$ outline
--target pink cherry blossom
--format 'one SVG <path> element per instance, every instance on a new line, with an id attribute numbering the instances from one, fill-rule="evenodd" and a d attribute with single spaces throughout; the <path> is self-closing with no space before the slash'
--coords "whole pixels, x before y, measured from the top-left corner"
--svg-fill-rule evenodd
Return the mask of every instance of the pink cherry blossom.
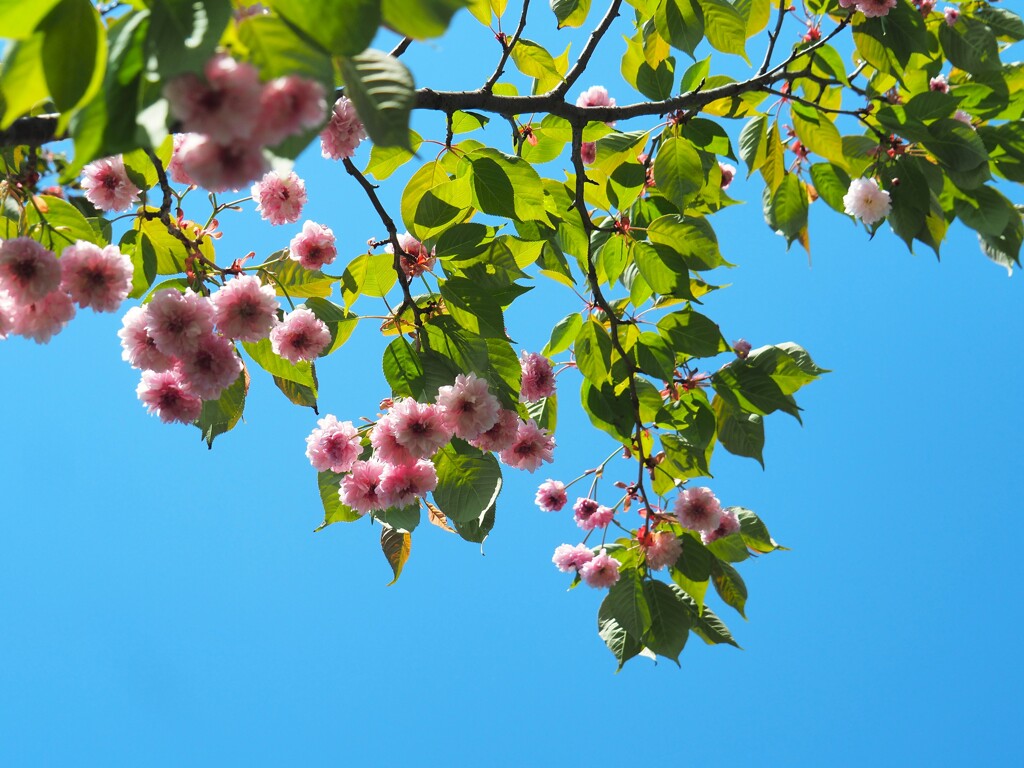
<path id="1" fill-rule="evenodd" d="M 594 559 L 594 553 L 584 544 L 579 544 L 574 546 L 567 544 L 562 544 L 557 547 L 552 558 L 552 561 L 560 571 L 565 572 L 577 571 Z"/>
<path id="2" fill-rule="evenodd" d="M 620 579 L 619 562 L 607 554 L 606 550 L 602 549 L 600 553 L 580 568 L 579 572 L 582 579 L 588 586 L 595 588 L 610 588 Z"/>
<path id="3" fill-rule="evenodd" d="M 454 385 L 440 387 L 436 403 L 443 409 L 444 418 L 449 430 L 459 437 L 467 441 L 476 439 L 489 430 L 498 422 L 500 407 L 498 400 L 489 391 L 488 382 L 472 373 L 456 376 Z"/>
<path id="4" fill-rule="evenodd" d="M 918 9 L 922 16 L 926 17 L 934 10 L 937 0 L 918 0 Z"/>
<path id="5" fill-rule="evenodd" d="M 708 487 L 695 487 L 686 489 L 680 494 L 675 503 L 674 512 L 680 523 L 685 528 L 702 532 L 713 531 L 719 526 L 722 514 L 720 503 Z"/>
<path id="6" fill-rule="evenodd" d="M 520 420 L 516 412 L 502 409 L 495 425 L 470 444 L 484 451 L 502 452 L 508 448 L 515 442 L 518 432 Z"/>
<path id="7" fill-rule="evenodd" d="M 575 521 L 580 528 L 586 531 L 607 527 L 614 517 L 614 510 L 599 504 L 596 500 L 588 498 L 579 498 L 573 507 Z"/>
<path id="8" fill-rule="evenodd" d="M 402 251 L 401 266 L 406 275 L 410 279 L 432 270 L 436 262 L 434 249 L 428 251 L 422 243 L 407 232 L 397 235 L 397 240 Z M 392 243 L 388 243 L 385 250 L 389 253 L 394 254 L 394 247 Z"/>
<path id="9" fill-rule="evenodd" d="M 439 449 L 449 442 L 453 432 L 446 422 L 444 410 L 438 406 L 419 403 L 411 398 L 404 398 L 393 405 L 387 418 L 393 423 L 395 440 L 417 459 L 428 459 Z"/>
<path id="10" fill-rule="evenodd" d="M 268 285 L 264 286 L 257 277 L 250 275 L 240 275 L 228 281 L 212 295 L 209 300 L 212 307 L 215 324 L 221 333 L 228 338 L 251 342 L 256 342 L 268 337 L 271 331 L 278 322 L 277 312 L 279 307 L 273 286 Z"/>
<path id="11" fill-rule="evenodd" d="M 222 145 L 202 134 L 189 134 L 180 146 L 180 167 L 184 176 L 212 192 L 235 191 L 240 190 L 262 176 L 268 170 L 268 162 L 257 145 L 238 141 Z"/>
<path id="12" fill-rule="evenodd" d="M 56 289 L 35 302 L 27 304 L 15 304 L 11 330 L 14 334 L 29 338 L 41 344 L 48 343 L 53 336 L 60 332 L 75 315 L 75 309 L 70 297 L 62 291 Z"/>
<path id="13" fill-rule="evenodd" d="M 539 468 L 543 462 L 553 462 L 553 450 L 555 446 L 555 440 L 546 429 L 540 428 L 533 419 L 525 422 L 520 421 L 515 440 L 508 448 L 500 452 L 499 457 L 502 462 L 514 468 L 532 472 Z"/>
<path id="14" fill-rule="evenodd" d="M 251 192 L 253 199 L 257 201 L 257 212 L 274 226 L 297 221 L 307 200 L 307 194 L 304 181 L 292 171 L 285 175 L 274 170 L 265 175 L 262 179 L 252 186 Z"/>
<path id="15" fill-rule="evenodd" d="M 0 242 L 0 290 L 5 290 L 16 304 L 27 304 L 40 300 L 59 287 L 62 273 L 61 266 L 54 253 L 48 250 L 36 241 L 26 237 L 19 237 Z"/>
<path id="16" fill-rule="evenodd" d="M 721 189 L 724 190 L 728 189 L 735 177 L 736 171 L 736 167 L 727 163 L 719 162 L 719 166 L 721 173 Z"/>
<path id="17" fill-rule="evenodd" d="M 415 463 L 417 460 L 404 445 L 398 442 L 395 432 L 395 420 L 389 416 L 384 416 L 378 420 L 370 434 L 370 442 L 374 449 L 376 459 L 394 465 Z"/>
<path id="18" fill-rule="evenodd" d="M 521 396 L 524 401 L 531 402 L 554 395 L 556 391 L 555 382 L 551 361 L 541 354 L 523 352 L 520 358 L 522 373 Z"/>
<path id="19" fill-rule="evenodd" d="M 651 543 L 646 549 L 646 556 L 648 567 L 652 570 L 660 570 L 667 566 L 673 565 L 679 558 L 682 552 L 682 541 L 670 532 L 656 532 L 651 538 Z"/>
<path id="20" fill-rule="evenodd" d="M 211 334 L 213 330 L 213 310 L 208 300 L 189 289 L 183 294 L 173 289 L 165 289 L 157 292 L 149 303 L 146 313 L 146 330 L 160 352 L 173 357 L 187 357 L 198 349 L 200 339 Z"/>
<path id="21" fill-rule="evenodd" d="M 438 480 L 434 464 L 427 460 L 419 460 L 414 463 L 387 466 L 381 479 L 379 491 L 387 507 L 406 507 L 436 488 Z"/>
<path id="22" fill-rule="evenodd" d="M 188 142 L 197 140 L 199 137 L 192 139 L 193 134 L 175 134 L 173 137 L 173 149 L 171 157 L 166 169 L 169 177 L 173 182 L 189 186 L 197 184 L 187 172 L 182 164 L 182 152 L 183 148 Z"/>
<path id="23" fill-rule="evenodd" d="M 193 393 L 205 400 L 216 400 L 224 390 L 235 382 L 242 370 L 242 362 L 231 343 L 221 335 L 210 334 L 200 338 L 197 349 L 192 353 L 183 357 L 181 371 Z"/>
<path id="24" fill-rule="evenodd" d="M 945 22 L 949 27 L 955 26 L 958 21 L 960 15 L 959 10 L 948 5 L 943 11 Z"/>
<path id="25" fill-rule="evenodd" d="M 273 352 L 293 363 L 313 360 L 330 345 L 331 337 L 328 327 L 311 310 L 301 307 L 287 314 L 282 323 L 274 327 L 270 334 L 270 338 Z"/>
<path id="26" fill-rule="evenodd" d="M 256 138 L 263 144 L 271 146 L 276 145 L 285 139 L 304 130 L 318 127 L 326 117 L 327 107 L 323 87 L 319 82 L 294 75 L 289 75 L 272 80 L 263 86 L 260 103 L 260 114 L 256 130 Z"/>
<path id="27" fill-rule="evenodd" d="M 160 372 L 144 371 L 140 383 L 137 388 L 137 395 L 150 414 L 155 414 L 165 423 L 179 422 L 189 424 L 199 418 L 202 408 L 202 400 L 191 391 L 177 368 Z"/>
<path id="28" fill-rule="evenodd" d="M 386 468 L 385 464 L 373 459 L 365 461 L 356 461 L 353 465 L 350 473 L 341 480 L 339 494 L 341 502 L 361 514 L 383 509 L 386 507 L 380 491 L 380 484 Z"/>
<path id="29" fill-rule="evenodd" d="M 898 0 L 856 0 L 856 6 L 867 18 L 886 16 L 892 8 L 896 7 Z"/>
<path id="30" fill-rule="evenodd" d="M 122 254 L 116 245 L 109 245 L 103 248 L 91 243 L 79 240 L 76 244 L 65 248 L 61 257 L 62 275 L 61 286 L 81 308 L 91 307 L 98 312 L 112 312 L 118 308 L 132 290 L 133 266 L 130 258 Z"/>
<path id="31" fill-rule="evenodd" d="M 549 512 L 559 511 L 564 507 L 567 502 L 566 486 L 561 482 L 556 480 L 548 479 L 538 487 L 535 497 L 535 503 L 542 511 Z"/>
<path id="32" fill-rule="evenodd" d="M 214 141 L 225 144 L 249 138 L 259 121 L 263 87 L 256 69 L 247 63 L 239 62 L 225 54 L 217 54 L 205 66 L 205 81 L 191 73 L 174 78 L 164 88 L 172 116 L 183 124 L 184 130 L 207 135 Z"/>
<path id="33" fill-rule="evenodd" d="M 593 165 L 596 161 L 596 153 L 597 151 L 596 142 L 583 142 L 581 145 L 581 158 L 583 163 L 587 165 Z"/>
<path id="34" fill-rule="evenodd" d="M 977 130 L 973 123 L 973 119 L 969 113 L 961 109 L 957 109 L 952 118 L 963 123 L 974 130 Z"/>
<path id="35" fill-rule="evenodd" d="M 702 532 L 702 538 L 705 544 L 709 543 L 720 538 L 740 532 L 741 528 L 741 524 L 738 517 L 735 512 L 728 508 L 723 510 L 719 524 L 714 530 Z"/>
<path id="36" fill-rule="evenodd" d="M 367 137 L 365 129 L 356 112 L 354 105 L 347 97 L 343 96 L 336 101 L 329 122 L 320 135 L 321 141 L 322 157 L 330 159 L 340 159 L 351 158 L 361 141 Z"/>
<path id="37" fill-rule="evenodd" d="M 123 327 L 118 332 L 123 350 L 121 357 L 133 367 L 159 372 L 172 368 L 175 362 L 173 357 L 164 354 L 157 349 L 155 342 L 148 332 L 146 327 L 149 321 L 147 306 L 141 307 L 131 307 L 122 319 Z"/>
<path id="38" fill-rule="evenodd" d="M 362 450 L 359 434 L 351 421 L 339 422 L 334 415 L 329 414 L 317 421 L 317 426 L 306 439 L 306 454 L 311 464 L 318 472 L 331 471 L 337 473 L 348 472 L 359 457 Z"/>
<path id="39" fill-rule="evenodd" d="M 8 336 L 12 331 L 16 306 L 12 298 L 4 291 L 0 291 L 0 340 L 6 340 Z"/>
<path id="40" fill-rule="evenodd" d="M 929 87 L 931 91 L 935 91 L 941 93 L 948 93 L 950 89 L 947 78 L 944 75 L 941 74 L 929 80 Z"/>
<path id="41" fill-rule="evenodd" d="M 846 213 L 858 217 L 866 224 L 870 225 L 880 221 L 888 215 L 891 209 L 891 202 L 890 195 L 887 191 L 880 189 L 876 181 L 869 178 L 856 178 L 851 181 L 847 194 L 843 198 Z"/>
<path id="42" fill-rule="evenodd" d="M 289 246 L 289 257 L 305 268 L 311 270 L 317 270 L 333 262 L 337 255 L 336 241 L 333 231 L 329 228 L 320 224 L 307 220 L 303 225 L 301 232 L 292 239 Z"/>
<path id="43" fill-rule="evenodd" d="M 739 339 L 732 344 L 733 349 L 736 353 L 737 357 L 741 359 L 746 359 L 751 351 L 752 345 L 744 339 Z"/>
<path id="44" fill-rule="evenodd" d="M 602 86 L 593 86 L 581 93 L 576 102 L 576 106 L 585 108 L 588 107 L 613 107 L 617 105 L 615 99 L 610 97 L 606 88 Z"/>
<path id="45" fill-rule="evenodd" d="M 121 155 L 99 159 L 83 167 L 83 177 L 81 185 L 87 199 L 101 210 L 117 212 L 128 210 L 138 199 L 140 190 L 129 178 Z"/>

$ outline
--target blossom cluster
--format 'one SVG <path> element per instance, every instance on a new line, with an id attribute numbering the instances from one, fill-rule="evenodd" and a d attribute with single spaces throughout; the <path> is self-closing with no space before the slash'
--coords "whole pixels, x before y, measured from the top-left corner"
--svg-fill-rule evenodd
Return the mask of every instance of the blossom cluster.
<path id="1" fill-rule="evenodd" d="M 471 373 L 458 375 L 453 384 L 440 387 L 434 403 L 424 403 L 408 397 L 388 402 L 390 407 L 367 432 L 366 444 L 372 450 L 368 458 L 362 460 L 363 440 L 351 422 L 339 422 L 332 414 L 323 418 L 307 439 L 307 456 L 315 470 L 345 474 L 340 482 L 339 497 L 344 504 L 361 514 L 406 506 L 416 502 L 437 487 L 437 474 L 432 458 L 456 436 L 483 451 L 497 453 L 501 462 L 514 468 L 533 472 L 544 463 L 553 461 L 554 438 L 532 419 L 523 419 L 514 411 L 505 409 L 491 392 L 487 381 Z M 524 382 L 539 366 L 530 355 L 523 355 L 523 374 Z"/>
<path id="2" fill-rule="evenodd" d="M 34 240 L 26 237 L 18 237 L 0 242 L 0 341 L 13 333 L 45 344 L 66 326 L 75 315 L 75 305 L 99 312 L 114 312 L 131 291 L 133 271 L 132 262 L 113 245 L 103 247 L 81 240 L 63 250 L 61 258 Z"/>
<path id="3" fill-rule="evenodd" d="M 131 308 L 123 318 L 123 327 L 119 332 L 124 360 L 143 373 L 136 393 L 144 405 L 164 422 L 192 423 L 199 418 L 203 400 L 215 400 L 238 379 L 244 367 L 232 342 L 237 341 L 257 342 L 269 337 L 274 353 L 294 363 L 315 358 L 330 342 L 330 331 L 310 310 L 300 307 L 279 320 L 279 305 L 272 287 L 263 285 L 255 276 L 241 275 L 228 281 L 209 297 L 187 290 L 183 293 L 173 289 L 158 290 L 144 306 Z"/>
<path id="4" fill-rule="evenodd" d="M 407 278 L 411 279 L 423 274 L 432 270 L 436 262 L 435 249 L 428 250 L 422 243 L 407 232 L 397 235 L 398 243 L 402 252 L 400 265 Z M 394 254 L 394 247 L 393 243 L 388 243 L 385 249 L 387 253 Z"/>
<path id="5" fill-rule="evenodd" d="M 295 75 L 283 76 L 263 84 L 255 67 L 225 54 L 217 54 L 206 63 L 203 78 L 189 72 L 170 80 L 164 88 L 171 115 L 186 133 L 175 139 L 174 156 L 169 169 L 173 180 L 179 183 L 200 185 L 213 192 L 240 189 L 262 176 L 269 168 L 262 148 L 274 146 L 291 136 L 322 125 L 327 111 L 327 104 L 321 83 Z"/>
<path id="6" fill-rule="evenodd" d="M 867 17 L 880 17 L 888 15 L 889 11 L 897 5 L 897 0 L 839 0 L 840 7 L 845 8 L 852 8 L 861 12 Z"/>

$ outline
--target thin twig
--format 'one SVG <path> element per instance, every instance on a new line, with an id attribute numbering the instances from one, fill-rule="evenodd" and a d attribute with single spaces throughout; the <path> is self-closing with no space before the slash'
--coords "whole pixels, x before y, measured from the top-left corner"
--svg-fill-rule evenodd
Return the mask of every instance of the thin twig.
<path id="1" fill-rule="evenodd" d="M 776 24 L 774 31 L 769 33 L 769 44 L 762 64 L 757 74 L 761 75 L 767 72 L 773 55 L 775 46 L 779 38 L 786 14 L 788 13 L 788 0 L 779 0 L 778 12 Z"/>
<path id="2" fill-rule="evenodd" d="M 396 58 L 400 57 L 410 46 L 414 39 L 409 37 L 404 37 L 389 53 L 390 56 Z"/>
<path id="3" fill-rule="evenodd" d="M 514 47 L 518 42 L 522 33 L 525 29 L 530 0 L 524 0 L 520 19 L 516 30 L 511 39 L 506 40 L 503 36 L 498 38 L 502 46 L 502 53 L 497 66 L 492 74 L 484 84 L 480 90 L 485 93 L 490 94 L 495 84 L 504 72 L 504 68 Z"/>
<path id="4" fill-rule="evenodd" d="M 561 98 L 566 93 L 585 71 L 601 40 L 614 20 L 618 15 L 622 0 L 613 0 L 605 15 L 590 35 L 584 48 L 576 62 L 564 79 L 562 83 L 555 87 L 551 93 Z"/>

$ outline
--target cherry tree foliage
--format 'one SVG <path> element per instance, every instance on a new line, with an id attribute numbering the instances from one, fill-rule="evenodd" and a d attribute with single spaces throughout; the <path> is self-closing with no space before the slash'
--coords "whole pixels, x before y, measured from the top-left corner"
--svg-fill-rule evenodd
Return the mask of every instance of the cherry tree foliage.
<path id="1" fill-rule="evenodd" d="M 727 340 L 714 319 L 712 270 L 733 266 L 719 247 L 713 216 L 735 202 L 728 190 L 738 172 L 763 181 L 762 213 L 770 231 L 809 251 L 808 215 L 851 219 L 866 239 L 890 235 L 938 254 L 949 226 L 975 229 L 983 255 L 1010 271 L 1019 266 L 1023 215 L 1004 192 L 1024 177 L 1024 66 L 1007 59 L 1024 32 L 1021 18 L 997 0 L 794 0 L 614 0 L 601 9 L 588 0 L 326 0 L 322 2 L 10 0 L 0 7 L 0 33 L 7 38 L 0 76 L 0 340 L 17 334 L 45 344 L 83 310 L 121 313 L 123 360 L 139 371 L 138 400 L 161 421 L 195 427 L 208 444 L 239 425 L 250 385 L 270 385 L 311 415 L 306 450 L 328 525 L 370 520 L 396 581 L 410 556 L 412 536 L 453 535 L 481 544 L 495 525 L 504 472 L 534 473 L 539 511 L 573 516 L 576 535 L 552 545 L 552 562 L 570 582 L 603 591 L 597 629 L 620 665 L 635 656 L 678 658 L 691 634 L 708 644 L 737 644 L 710 600 L 744 614 L 743 561 L 781 549 L 759 516 L 712 486 L 715 449 L 762 461 L 766 417 L 779 411 L 800 420 L 797 391 L 826 372 L 792 340 L 765 346 Z M 343 350 L 353 333 L 378 334 L 386 385 L 375 419 L 318 412 L 317 360 Z M 401 57 L 409 47 L 444 34 L 455 14 L 471 14 L 495 46 L 472 91 L 418 87 Z M 336 168 L 343 195 L 365 195 L 378 219 L 345 225 L 365 228 L 366 250 L 352 257 L 330 226 L 302 215 L 310 193 L 291 165 L 304 150 Z M 504 315 L 544 279 L 562 286 L 566 310 L 542 349 L 522 349 Z M 560 481 L 556 439 L 559 406 L 583 409 L 605 447 L 580 477 Z M 275 252 L 223 253 L 217 240 L 243 208 L 287 232 L 288 247 Z M 595 55 L 621 57 L 621 80 L 597 83 L 587 73 Z M 590 30 L 577 51 L 532 40 L 566 28 Z M 433 136 L 409 128 L 416 110 L 438 115 Z M 383 191 L 402 166 L 409 179 L 389 206 Z M 391 52 L 369 47 L 395 33 Z"/>

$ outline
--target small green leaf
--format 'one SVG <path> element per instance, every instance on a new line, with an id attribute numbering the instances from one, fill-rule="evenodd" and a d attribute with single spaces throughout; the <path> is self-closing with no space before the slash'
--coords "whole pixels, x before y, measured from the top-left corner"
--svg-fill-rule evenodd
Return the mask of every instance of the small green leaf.
<path id="1" fill-rule="evenodd" d="M 541 352 L 545 357 L 552 357 L 568 349 L 576 339 L 583 323 L 582 316 L 577 312 L 569 315 L 558 322 L 552 329 L 550 339 Z"/>
<path id="2" fill-rule="evenodd" d="M 387 586 L 391 586 L 396 583 L 409 557 L 411 550 L 411 533 L 393 528 L 382 524 L 381 537 L 381 548 L 395 576 Z"/>
<path id="3" fill-rule="evenodd" d="M 213 442 L 216 437 L 233 429 L 242 417 L 250 381 L 248 372 L 243 365 L 242 370 L 235 382 L 223 390 L 218 400 L 204 400 L 199 418 L 194 425 L 199 429 L 203 440 L 207 442 L 208 447 L 212 449 Z"/>
<path id="4" fill-rule="evenodd" d="M 318 487 L 324 511 L 324 521 L 315 529 L 315 533 L 336 522 L 352 522 L 362 519 L 363 515 L 341 502 L 339 494 L 340 484 L 343 475 L 328 471 L 318 473 Z"/>

